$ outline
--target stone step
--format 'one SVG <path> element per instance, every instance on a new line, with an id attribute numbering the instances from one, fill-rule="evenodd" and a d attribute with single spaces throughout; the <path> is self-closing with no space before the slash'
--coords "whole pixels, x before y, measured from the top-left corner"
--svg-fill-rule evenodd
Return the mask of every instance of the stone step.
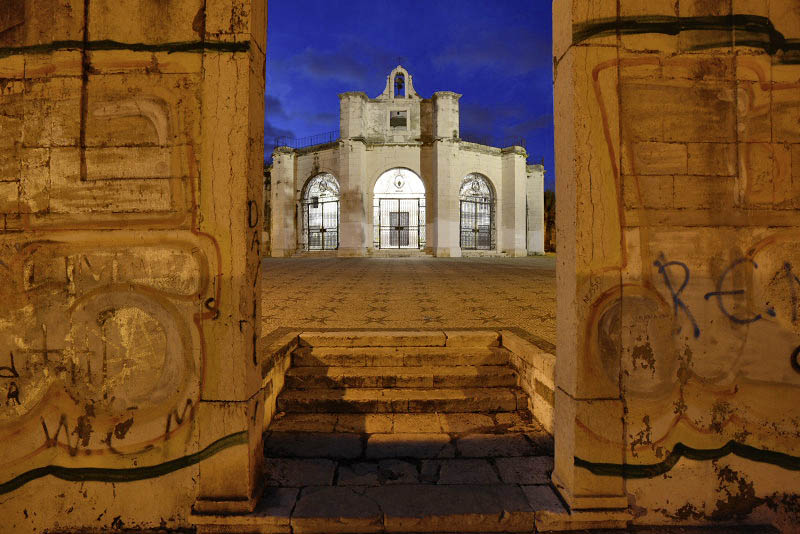
<path id="1" fill-rule="evenodd" d="M 510 352 L 504 348 L 492 347 L 477 348 L 463 347 L 303 347 L 293 351 L 292 360 L 294 367 L 380 367 L 465 366 L 488 365 L 508 365 Z"/>
<path id="2" fill-rule="evenodd" d="M 285 380 L 286 387 L 292 389 L 342 388 L 444 388 L 511 387 L 516 385 L 516 375 L 513 369 L 507 366 L 445 366 L 401 367 L 296 367 L 288 370 Z"/>
<path id="3" fill-rule="evenodd" d="M 536 440 L 547 439 L 548 435 L 542 424 L 535 420 L 527 409 L 514 412 L 499 412 L 491 414 L 451 412 L 447 413 L 381 413 L 365 414 L 343 413 L 277 413 L 268 427 L 269 432 L 360 433 L 440 433 L 463 434 L 469 433 L 486 434 L 507 434 L 511 432 L 523 432 L 529 435 L 541 436 Z"/>
<path id="4" fill-rule="evenodd" d="M 388 459 L 437 459 L 492 458 L 496 463 L 498 458 L 513 458 L 543 456 L 553 456 L 552 437 L 543 433 L 533 432 L 513 432 L 505 434 L 486 434 L 472 433 L 466 434 L 399 432 L 366 434 L 351 432 L 286 432 L 272 431 L 264 435 L 264 454 L 266 458 L 311 459 L 359 462 Z"/>
<path id="5" fill-rule="evenodd" d="M 527 408 L 527 399 L 521 389 L 515 388 L 456 388 L 452 389 L 438 388 L 433 389 L 423 388 L 370 389 L 364 388 L 300 390 L 285 390 L 278 396 L 277 407 L 279 411 L 309 413 L 363 413 L 478 412 L 506 412 Z"/>
<path id="6" fill-rule="evenodd" d="M 549 485 L 484 484 L 457 485 L 398 484 L 369 487 L 309 486 L 301 488 L 266 488 L 255 512 L 236 516 L 208 515 L 192 514 L 199 534 L 213 534 L 243 532 L 312 534 L 355 533 L 446 533 L 533 532 L 541 517 L 565 512 L 558 498 Z"/>

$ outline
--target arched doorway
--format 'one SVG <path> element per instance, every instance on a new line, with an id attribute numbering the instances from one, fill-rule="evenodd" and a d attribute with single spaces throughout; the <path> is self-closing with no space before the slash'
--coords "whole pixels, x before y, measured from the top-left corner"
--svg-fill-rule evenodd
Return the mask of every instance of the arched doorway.
<path id="1" fill-rule="evenodd" d="M 405 168 L 393 168 L 383 173 L 376 182 L 373 193 L 374 223 L 374 248 L 379 249 L 417 249 L 424 248 L 425 242 L 425 187 L 421 178 L 414 172 Z"/>
<path id="2" fill-rule="evenodd" d="M 494 190 L 488 178 L 481 174 L 471 173 L 464 178 L 459 191 L 460 205 L 460 247 L 464 250 L 495 250 L 495 197 Z"/>
<path id="3" fill-rule="evenodd" d="M 339 243 L 339 196 L 340 190 L 338 182 L 332 174 L 322 173 L 311 178 L 306 185 L 302 200 L 303 224 L 303 231 L 301 235 L 301 240 L 304 250 L 313 251 L 338 249 Z"/>

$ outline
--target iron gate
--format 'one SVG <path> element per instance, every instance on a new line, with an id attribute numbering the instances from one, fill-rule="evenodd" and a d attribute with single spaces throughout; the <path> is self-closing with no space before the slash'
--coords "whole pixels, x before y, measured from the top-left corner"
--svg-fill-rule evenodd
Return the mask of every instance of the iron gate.
<path id="1" fill-rule="evenodd" d="M 305 204 L 305 219 L 307 235 L 307 250 L 334 250 L 338 248 L 339 244 L 339 200 L 324 201 L 320 201 L 316 200 Z"/>
<path id="2" fill-rule="evenodd" d="M 495 249 L 494 236 L 494 207 L 492 201 L 472 200 L 460 200 L 460 245 L 462 249 L 471 250 L 491 250 Z"/>
<path id="3" fill-rule="evenodd" d="M 418 249 L 424 247 L 424 226 L 420 226 L 420 216 L 424 209 L 424 200 L 418 199 L 379 199 L 379 225 L 378 240 L 379 248 Z"/>

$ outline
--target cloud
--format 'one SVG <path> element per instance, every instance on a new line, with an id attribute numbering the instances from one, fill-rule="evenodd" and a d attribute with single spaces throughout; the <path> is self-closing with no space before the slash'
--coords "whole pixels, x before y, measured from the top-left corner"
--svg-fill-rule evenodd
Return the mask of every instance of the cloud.
<path id="1" fill-rule="evenodd" d="M 280 119 L 286 120 L 288 117 L 282 102 L 274 96 L 265 93 L 265 116 L 270 118 L 271 120 Z"/>
<path id="2" fill-rule="evenodd" d="M 460 106 L 460 117 L 461 123 L 469 129 L 476 130 L 493 128 L 495 124 L 526 115 L 526 109 L 522 106 L 498 104 L 490 107 L 482 104 L 471 104 L 466 102 Z"/>
<path id="3" fill-rule="evenodd" d="M 387 50 L 376 47 L 372 44 L 366 47 L 364 42 L 350 35 L 338 36 L 338 41 L 324 48 L 309 46 L 276 65 L 276 71 L 291 71 L 298 72 L 313 81 L 336 81 L 357 89 L 369 88 L 375 81 L 375 72 L 387 72 L 396 65 L 398 58 Z"/>
<path id="4" fill-rule="evenodd" d="M 511 126 L 504 128 L 505 135 L 514 136 L 524 136 L 532 131 L 552 127 L 553 125 L 553 115 L 548 113 L 537 116 L 524 121 L 513 124 Z"/>
<path id="5" fill-rule="evenodd" d="M 269 119 L 265 118 L 264 123 L 264 132 L 265 146 L 270 147 L 276 137 L 282 137 L 284 136 L 293 138 L 296 137 L 293 131 L 275 126 Z"/>
<path id="6" fill-rule="evenodd" d="M 507 75 L 524 75 L 536 69 L 548 66 L 551 60 L 551 43 L 549 35 L 519 27 L 503 32 L 498 32 L 493 29 L 480 29 L 463 31 L 459 35 L 462 39 L 453 43 L 433 58 L 433 64 L 440 68 L 455 68 L 464 73 L 472 72 L 483 69 L 500 71 Z"/>

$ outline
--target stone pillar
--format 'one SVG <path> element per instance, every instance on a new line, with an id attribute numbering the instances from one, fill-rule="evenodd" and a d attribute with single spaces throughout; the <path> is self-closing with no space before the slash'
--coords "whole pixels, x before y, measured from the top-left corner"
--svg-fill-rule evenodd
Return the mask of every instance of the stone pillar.
<path id="1" fill-rule="evenodd" d="M 433 153 L 434 167 L 434 176 L 431 181 L 434 185 L 426 192 L 428 209 L 433 211 L 433 235 L 428 237 L 431 242 L 429 248 L 438 257 L 461 257 L 459 230 L 459 206 L 458 189 L 461 177 L 457 176 L 456 163 L 458 156 L 459 114 L 459 94 L 442 90 L 433 94 L 434 112 L 434 130 L 435 140 Z"/>
<path id="2" fill-rule="evenodd" d="M 460 119 L 459 104 L 459 100 L 462 95 L 448 91 L 440 91 L 433 94 L 434 112 L 434 124 L 435 128 L 434 135 L 436 139 L 449 138 L 458 138 L 460 130 L 459 125 Z"/>
<path id="3" fill-rule="evenodd" d="M 296 155 L 293 149 L 286 147 L 278 147 L 273 154 L 271 197 L 271 237 L 272 241 L 270 253 L 272 257 L 284 257 L 293 255 L 297 248 L 297 220 L 295 194 L 295 180 Z"/>
<path id="4" fill-rule="evenodd" d="M 262 439 L 265 398 L 270 392 L 262 388 L 260 337 L 261 317 L 260 272 L 260 228 L 263 163 L 263 135 L 266 28 L 266 2 L 262 0 L 235 0 L 231 2 L 208 3 L 203 21 L 206 42 L 213 40 L 229 44 L 229 49 L 204 51 L 200 125 L 201 140 L 199 206 L 199 231 L 214 237 L 220 256 L 220 266 L 211 283 L 217 287 L 217 298 L 204 304 L 208 312 L 202 319 L 206 357 L 198 416 L 200 448 L 205 447 L 226 436 L 240 435 L 243 441 L 200 463 L 197 500 L 194 507 L 196 511 L 237 512 L 252 510 L 260 495 L 262 484 L 261 468 L 263 455 Z"/>
<path id="5" fill-rule="evenodd" d="M 544 169 L 543 165 L 529 165 L 527 169 L 526 197 L 527 201 L 527 251 L 528 255 L 537 255 L 544 254 L 544 236 L 545 232 L 544 213 Z"/>
<path id="6" fill-rule="evenodd" d="M 607 39 L 572 46 L 573 27 L 589 19 L 616 18 L 617 5 L 609 2 L 585 2 L 574 0 L 556 0 L 553 5 L 554 53 L 558 61 L 554 75 L 556 168 L 559 177 L 556 183 L 558 243 L 557 266 L 557 337 L 555 419 L 555 468 L 551 479 L 572 510 L 600 508 L 626 508 L 627 504 L 622 477 L 599 476 L 579 466 L 584 461 L 621 464 L 624 456 L 622 416 L 623 412 L 618 374 L 619 356 L 608 349 L 602 355 L 593 350 L 591 342 L 597 335 L 585 326 L 597 312 L 588 303 L 609 298 L 619 291 L 621 258 L 620 223 L 615 207 L 620 189 L 614 175 L 615 162 L 608 151 L 596 148 L 607 146 L 607 132 L 615 150 L 619 145 L 617 99 L 609 99 L 604 109 L 586 95 L 593 95 L 596 86 L 615 92 L 617 82 L 616 69 L 606 69 L 598 80 L 593 79 L 593 69 L 598 65 L 615 62 L 618 56 L 616 47 L 608 47 Z M 611 321 L 605 326 L 608 336 L 620 336 L 619 324 Z"/>
<path id="7" fill-rule="evenodd" d="M 434 255 L 438 257 L 461 257 L 461 252 L 459 234 L 459 203 L 458 190 L 461 177 L 457 175 L 458 142 L 452 139 L 435 140 L 433 153 L 435 173 L 433 191 L 428 192 L 426 204 L 428 209 L 434 210 L 434 234 L 431 246 Z"/>
<path id="8" fill-rule="evenodd" d="M 516 257 L 526 256 L 526 189 L 527 175 L 525 161 L 527 155 L 522 147 L 510 147 L 503 150 L 501 155 L 502 163 L 502 208 L 501 213 L 502 220 L 498 221 L 498 232 L 500 236 L 498 248 L 509 256 Z"/>
<path id="9" fill-rule="evenodd" d="M 186 528 L 191 508 L 230 511 L 250 509 L 259 495 L 263 406 L 260 340 L 260 260 L 262 223 L 263 117 L 266 6 L 263 0 L 136 2 L 104 2 L 85 0 L 0 1 L 0 217 L 4 223 L 0 232 L 0 376 L 1 414 L 0 485 L 16 479 L 24 484 L 3 494 L 3 532 L 135 528 Z M 54 465 L 75 477 L 38 476 Z"/>
<path id="10" fill-rule="evenodd" d="M 367 99 L 367 95 L 362 92 L 347 92 L 339 95 L 340 103 L 340 136 L 342 139 L 357 138 L 362 138 L 364 135 L 364 104 Z"/>
<path id="11" fill-rule="evenodd" d="M 800 15 L 794 2 L 758 0 L 743 2 L 680 2 L 556 0 L 554 4 L 555 124 L 558 247 L 557 260 L 557 336 L 555 426 L 555 466 L 553 481 L 573 511 L 605 509 L 597 518 L 631 505 L 631 519 L 643 523 L 707 522 L 772 523 L 788 532 L 796 528 L 800 442 L 793 438 L 800 413 L 796 400 L 800 393 L 798 305 L 800 250 L 800 133 L 800 66 L 794 44 L 800 36 Z"/>
<path id="12" fill-rule="evenodd" d="M 366 249 L 372 245 L 372 206 L 366 206 L 367 199 L 372 197 L 365 189 L 367 180 L 366 173 L 366 148 L 363 141 L 344 139 L 339 147 L 340 163 L 341 188 L 340 205 L 340 242 L 338 252 L 338 256 L 366 256 Z"/>

